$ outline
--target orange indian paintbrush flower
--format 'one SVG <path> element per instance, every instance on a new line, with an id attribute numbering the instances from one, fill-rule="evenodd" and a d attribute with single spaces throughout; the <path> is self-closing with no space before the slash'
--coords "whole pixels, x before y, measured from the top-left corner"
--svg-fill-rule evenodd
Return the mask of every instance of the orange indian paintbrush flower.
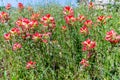
<path id="1" fill-rule="evenodd" d="M 73 25 L 76 21 L 76 18 L 74 16 L 70 15 L 66 16 L 65 15 L 65 20 L 67 24 Z"/>
<path id="2" fill-rule="evenodd" d="M 4 33 L 4 39 L 8 41 L 11 39 L 11 34 L 10 33 L 6 33 L 5 35 Z"/>
<path id="3" fill-rule="evenodd" d="M 119 42 L 120 42 L 120 35 L 119 35 L 113 30 L 111 30 L 107 32 L 106 35 L 105 40 L 109 41 L 110 43 L 115 44 Z"/>
<path id="4" fill-rule="evenodd" d="M 0 22 L 3 23 L 7 22 L 9 19 L 9 14 L 6 12 L 2 11 L 1 13 L 0 11 Z"/>
<path id="5" fill-rule="evenodd" d="M 79 15 L 77 19 L 77 20 L 81 22 L 85 20 L 85 16 L 83 15 Z"/>
<path id="6" fill-rule="evenodd" d="M 72 15 L 73 17 L 74 13 L 73 9 L 69 6 L 65 6 L 63 9 L 63 13 L 65 16 Z"/>
<path id="7" fill-rule="evenodd" d="M 84 26 L 80 28 L 80 33 L 83 34 L 87 35 L 89 32 L 87 27 L 85 26 Z"/>
<path id="8" fill-rule="evenodd" d="M 43 26 L 48 27 L 52 29 L 55 28 L 55 22 L 54 17 L 53 17 L 49 14 L 47 14 L 41 18 L 41 24 L 43 24 Z"/>
<path id="9" fill-rule="evenodd" d="M 97 21 L 98 22 L 104 23 L 105 25 L 106 21 L 106 17 L 104 16 L 98 16 Z"/>
<path id="10" fill-rule="evenodd" d="M 85 67 L 88 67 L 89 65 L 88 61 L 86 59 L 82 59 L 80 63 L 82 65 Z"/>
<path id="11" fill-rule="evenodd" d="M 5 7 L 6 10 L 9 10 L 11 8 L 11 4 L 9 2 Z"/>
<path id="12" fill-rule="evenodd" d="M 12 28 L 10 31 L 11 35 L 17 35 L 15 34 L 19 35 L 20 33 L 20 29 L 16 27 Z"/>
<path id="13" fill-rule="evenodd" d="M 23 47 L 22 46 L 20 43 L 16 42 L 13 46 L 12 48 L 14 52 L 15 51 Z"/>
<path id="14" fill-rule="evenodd" d="M 37 32 L 36 33 L 32 35 L 32 38 L 35 42 L 41 39 L 42 38 L 42 34 L 41 34 Z"/>
<path id="15" fill-rule="evenodd" d="M 85 26 L 90 27 L 91 27 L 93 23 L 92 20 L 86 20 L 84 23 Z"/>
<path id="16" fill-rule="evenodd" d="M 20 10 L 24 9 L 24 5 L 22 3 L 18 3 L 18 7 Z"/>
<path id="17" fill-rule="evenodd" d="M 96 46 L 96 42 L 95 41 L 91 41 L 90 39 L 85 40 L 87 41 L 82 42 L 83 47 L 82 50 L 85 51 L 89 51 L 95 48 Z"/>
<path id="18" fill-rule="evenodd" d="M 35 66 L 36 62 L 30 61 L 28 63 L 27 61 L 26 68 L 27 69 L 35 68 Z"/>

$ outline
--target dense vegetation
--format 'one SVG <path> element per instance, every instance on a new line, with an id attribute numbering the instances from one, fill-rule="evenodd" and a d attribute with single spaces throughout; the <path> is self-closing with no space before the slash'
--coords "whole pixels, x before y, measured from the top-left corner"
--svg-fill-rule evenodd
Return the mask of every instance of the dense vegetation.
<path id="1" fill-rule="evenodd" d="M 120 11 L 118 8 L 117 11 L 114 7 L 105 9 L 95 9 L 94 5 L 90 2 L 89 6 L 81 6 L 74 8 L 67 6 L 63 7 L 54 5 L 44 7 L 40 7 L 34 10 L 32 7 L 26 7 L 19 3 L 17 9 L 10 8 L 10 3 L 6 8 L 2 8 L 0 12 L 0 80 L 120 80 L 120 43 L 119 45 L 120 39 Z"/>

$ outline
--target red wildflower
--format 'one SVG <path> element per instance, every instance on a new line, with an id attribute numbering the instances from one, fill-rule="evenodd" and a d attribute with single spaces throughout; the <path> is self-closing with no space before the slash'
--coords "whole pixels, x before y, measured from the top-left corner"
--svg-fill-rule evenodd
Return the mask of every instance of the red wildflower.
<path id="1" fill-rule="evenodd" d="M 17 26 L 22 28 L 23 31 L 29 30 L 30 29 L 29 22 L 30 24 L 30 20 L 26 18 L 24 18 L 17 20 L 16 23 Z"/>
<path id="2" fill-rule="evenodd" d="M 55 26 L 55 22 L 54 17 L 53 17 L 49 14 L 47 14 L 41 18 L 41 24 L 42 24 L 46 27 L 52 28 L 52 30 Z"/>
<path id="3" fill-rule="evenodd" d="M 85 20 L 85 16 L 83 15 L 79 15 L 77 19 L 78 21 L 83 22 L 81 21 Z"/>
<path id="4" fill-rule="evenodd" d="M 6 10 L 9 10 L 11 8 L 11 4 L 9 3 L 5 6 Z"/>
<path id="5" fill-rule="evenodd" d="M 88 33 L 88 28 L 85 26 L 84 26 L 80 28 L 80 33 L 87 35 L 89 32 Z"/>
<path id="6" fill-rule="evenodd" d="M 120 35 L 116 35 L 118 34 L 113 30 L 111 30 L 107 32 L 106 35 L 105 39 L 110 42 L 114 44 L 118 43 L 120 40 Z"/>
<path id="7" fill-rule="evenodd" d="M 11 34 L 10 33 L 6 33 L 5 35 L 4 33 L 4 39 L 8 41 L 11 39 Z"/>
<path id="8" fill-rule="evenodd" d="M 85 40 L 87 41 L 82 42 L 83 48 L 82 49 L 83 51 L 87 51 L 88 49 L 88 51 L 96 47 L 96 42 L 95 41 L 91 41 L 90 39 Z"/>
<path id="9" fill-rule="evenodd" d="M 97 22 L 100 22 L 105 24 L 107 22 L 105 21 L 106 17 L 104 16 L 100 16 L 97 18 Z"/>
<path id="10" fill-rule="evenodd" d="M 49 41 L 47 40 L 51 38 L 50 37 L 51 33 L 49 32 L 45 33 L 42 35 L 42 40 L 45 44 L 46 43 Z"/>
<path id="11" fill-rule="evenodd" d="M 18 27 L 22 26 L 22 20 L 20 19 L 16 21 L 16 24 Z"/>
<path id="12" fill-rule="evenodd" d="M 113 30 L 111 30 L 107 32 L 106 35 L 105 39 L 108 41 L 112 41 L 116 39 L 116 37 L 117 33 Z"/>
<path id="13" fill-rule="evenodd" d="M 94 6 L 93 2 L 90 2 L 88 6 L 89 8 L 90 9 L 94 7 Z"/>
<path id="14" fill-rule="evenodd" d="M 0 12 L 0 22 L 3 23 L 7 22 L 9 19 L 9 14 L 8 13 L 3 11 L 4 12 Z"/>
<path id="15" fill-rule="evenodd" d="M 21 44 L 16 42 L 13 46 L 12 48 L 14 51 L 19 49 L 23 47 L 22 46 Z"/>
<path id="16" fill-rule="evenodd" d="M 41 18 L 41 20 L 43 23 L 47 23 L 54 22 L 54 18 L 50 16 L 52 15 L 49 14 L 47 14 Z"/>
<path id="17" fill-rule="evenodd" d="M 32 38 L 35 42 L 41 39 L 42 38 L 42 34 L 41 34 L 37 32 L 36 33 L 32 35 Z"/>
<path id="18" fill-rule="evenodd" d="M 28 63 L 27 61 L 26 68 L 26 69 L 35 68 L 35 66 L 36 62 L 30 61 Z"/>
<path id="19" fill-rule="evenodd" d="M 24 9 L 24 5 L 22 3 L 18 3 L 18 7 L 20 10 Z"/>
<path id="20" fill-rule="evenodd" d="M 31 20 L 38 20 L 40 16 L 41 15 L 37 13 L 34 13 L 33 15 L 32 13 Z"/>
<path id="21" fill-rule="evenodd" d="M 25 33 L 22 37 L 23 39 L 27 39 L 31 38 L 31 34 L 27 32 L 28 33 Z"/>
<path id="22" fill-rule="evenodd" d="M 15 34 L 19 35 L 20 33 L 20 29 L 16 27 L 15 27 L 11 29 L 10 32 L 12 35 L 17 35 Z"/>
<path id="23" fill-rule="evenodd" d="M 63 13 L 65 16 L 72 15 L 73 17 L 74 13 L 73 9 L 69 6 L 65 6 L 63 9 Z"/>
<path id="24" fill-rule="evenodd" d="M 82 65 L 85 67 L 88 67 L 89 65 L 88 61 L 86 59 L 82 59 L 80 63 Z"/>
<path id="25" fill-rule="evenodd" d="M 30 20 L 26 18 L 23 18 L 22 21 L 22 28 L 23 30 L 27 30 L 30 29 L 30 25 L 29 27 Z"/>
<path id="26" fill-rule="evenodd" d="M 70 15 L 69 16 L 65 16 L 65 20 L 67 24 L 73 25 L 76 21 L 76 18 L 74 16 Z"/>
<path id="27" fill-rule="evenodd" d="M 33 29 L 36 27 L 38 27 L 38 21 L 36 20 L 31 20 L 29 23 L 30 28 Z"/>
<path id="28" fill-rule="evenodd" d="M 85 26 L 90 27 L 91 27 L 93 22 L 91 21 L 93 20 L 86 20 L 84 23 Z"/>
<path id="29" fill-rule="evenodd" d="M 26 18 L 23 18 L 16 21 L 16 26 L 21 27 L 23 31 L 30 30 L 28 29 L 33 29 L 38 26 L 38 21 L 36 20 L 30 20 Z"/>
<path id="30" fill-rule="evenodd" d="M 66 26 L 62 26 L 62 30 L 65 31 L 67 30 L 67 27 Z"/>

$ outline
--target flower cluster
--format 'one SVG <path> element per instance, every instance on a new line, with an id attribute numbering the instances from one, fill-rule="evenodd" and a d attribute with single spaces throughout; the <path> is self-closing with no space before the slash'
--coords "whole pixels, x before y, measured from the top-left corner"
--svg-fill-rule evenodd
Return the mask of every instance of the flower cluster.
<path id="1" fill-rule="evenodd" d="M 11 8 L 11 4 L 9 2 L 5 7 L 6 10 L 9 10 Z"/>
<path id="2" fill-rule="evenodd" d="M 83 24 L 83 25 L 80 29 L 80 33 L 85 35 L 86 37 L 89 33 L 89 28 L 90 30 L 93 24 L 92 20 L 88 19 L 85 19 L 87 18 L 83 15 L 78 15 L 78 17 L 76 18 L 74 17 L 74 13 L 73 9 L 69 6 L 65 6 L 63 9 L 64 18 L 66 22 L 66 24 L 74 26 L 75 24 L 75 22 L 79 22 Z M 85 40 L 87 41 L 82 42 L 83 48 L 82 50 L 85 51 L 92 52 L 92 51 L 96 46 L 96 42 L 95 41 L 91 41 L 90 39 Z M 89 66 L 89 64 L 87 60 L 85 59 L 81 59 L 83 60 L 79 63 L 85 67 Z M 89 4 L 89 8 L 93 8 L 93 6 L 94 6 L 92 2 Z M 66 26 L 63 26 L 62 29 L 63 30 L 65 31 L 66 30 Z"/>
<path id="3" fill-rule="evenodd" d="M 84 23 L 85 26 L 90 27 L 91 27 L 93 23 L 92 20 L 86 20 Z"/>
<path id="4" fill-rule="evenodd" d="M 80 22 L 82 22 L 86 19 L 84 15 L 78 15 L 77 21 L 78 20 Z"/>
<path id="5" fill-rule="evenodd" d="M 15 51 L 23 47 L 22 46 L 21 44 L 16 42 L 13 46 L 12 48 L 14 52 Z"/>
<path id="6" fill-rule="evenodd" d="M 49 14 L 47 14 L 41 18 L 41 24 L 45 27 L 46 27 L 50 30 L 54 29 L 56 25 L 55 26 L 55 21 L 54 17 L 53 17 Z"/>
<path id="7" fill-rule="evenodd" d="M 13 27 L 9 32 L 4 34 L 4 38 L 7 42 L 8 41 L 12 40 L 13 37 L 17 36 L 21 33 L 19 28 L 17 27 Z M 16 42 L 15 43 L 12 47 L 13 51 L 15 51 L 21 48 L 22 46 L 20 43 Z"/>
<path id="8" fill-rule="evenodd" d="M 94 3 L 92 2 L 90 2 L 88 6 L 90 10 L 91 9 L 94 7 Z"/>
<path id="9" fill-rule="evenodd" d="M 95 41 L 91 41 L 90 39 L 85 40 L 87 41 L 82 42 L 82 46 L 83 46 L 82 50 L 84 51 L 88 51 L 87 58 L 89 59 L 92 55 L 93 54 L 92 51 L 96 46 L 96 42 Z M 86 59 L 82 59 L 80 63 L 82 65 L 85 67 L 88 67 L 89 65 L 88 61 Z"/>
<path id="10" fill-rule="evenodd" d="M 28 63 L 27 61 L 26 68 L 27 69 L 35 68 L 36 62 L 30 61 Z"/>
<path id="11" fill-rule="evenodd" d="M 9 32 L 11 35 L 16 36 L 14 35 L 19 35 L 21 33 L 19 28 L 18 27 L 13 27 Z"/>
<path id="12" fill-rule="evenodd" d="M 24 5 L 22 3 L 18 3 L 18 6 L 19 10 L 23 10 L 24 9 Z"/>
<path id="13" fill-rule="evenodd" d="M 40 14 L 38 13 L 33 13 L 31 17 L 31 20 L 38 20 L 40 16 Z"/>
<path id="14" fill-rule="evenodd" d="M 103 16 L 98 16 L 97 21 L 99 23 L 106 24 L 106 21 L 112 18 L 112 16 L 107 16 L 101 15 Z"/>
<path id="15" fill-rule="evenodd" d="M 82 21 L 84 21 L 83 26 L 80 28 L 80 33 L 85 35 L 86 37 L 89 33 L 89 29 L 91 29 L 93 23 L 92 20 L 85 20 L 84 22 L 85 17 L 84 19 L 83 17 Z"/>
<path id="16" fill-rule="evenodd" d="M 85 67 L 88 67 L 89 65 L 88 61 L 86 59 L 82 59 L 80 63 L 82 65 Z"/>
<path id="17" fill-rule="evenodd" d="M 41 34 L 38 32 L 37 32 L 33 34 L 32 37 L 32 38 L 35 42 L 41 39 L 42 38 L 42 34 Z"/>
<path id="18" fill-rule="evenodd" d="M 3 23 L 7 22 L 9 19 L 9 14 L 8 13 L 3 11 L 4 12 L 0 12 L 0 22 Z"/>
<path id="19" fill-rule="evenodd" d="M 67 26 L 62 26 L 62 31 L 66 31 L 67 30 Z"/>
<path id="20" fill-rule="evenodd" d="M 98 15 L 97 22 L 100 22 L 105 23 L 105 18 L 107 17 L 103 16 L 99 16 Z"/>
<path id="21" fill-rule="evenodd" d="M 96 42 L 95 41 L 91 41 L 90 39 L 85 40 L 87 41 L 82 42 L 83 48 L 82 50 L 85 51 L 89 51 L 95 48 L 96 46 Z"/>
<path id="22" fill-rule="evenodd" d="M 70 6 L 66 6 L 63 8 L 63 12 L 64 16 L 68 16 L 69 15 L 74 16 L 74 12 L 72 8 Z"/>
<path id="23" fill-rule="evenodd" d="M 120 35 L 119 35 L 113 30 L 111 30 L 107 32 L 106 35 L 105 39 L 110 42 L 110 43 L 115 44 L 119 42 L 120 42 Z"/>
<path id="24" fill-rule="evenodd" d="M 30 20 L 26 18 L 23 18 L 16 21 L 16 26 L 21 27 L 23 31 L 28 31 L 26 30 L 35 29 L 33 28 L 38 27 L 38 21 L 36 20 Z"/>
<path id="25" fill-rule="evenodd" d="M 66 16 L 65 15 L 65 20 L 67 24 L 73 25 L 76 21 L 76 18 L 74 16 L 70 15 Z"/>
<path id="26" fill-rule="evenodd" d="M 7 42 L 8 41 L 11 39 L 11 34 L 10 33 L 6 33 L 5 35 L 4 33 L 4 38 Z"/>
<path id="27" fill-rule="evenodd" d="M 85 26 L 84 26 L 80 28 L 80 33 L 83 34 L 88 35 L 89 32 L 87 27 Z"/>
<path id="28" fill-rule="evenodd" d="M 74 25 L 75 21 L 76 23 L 77 18 L 74 17 L 74 13 L 73 9 L 69 6 L 65 6 L 63 9 L 64 18 L 67 24 L 72 25 Z"/>

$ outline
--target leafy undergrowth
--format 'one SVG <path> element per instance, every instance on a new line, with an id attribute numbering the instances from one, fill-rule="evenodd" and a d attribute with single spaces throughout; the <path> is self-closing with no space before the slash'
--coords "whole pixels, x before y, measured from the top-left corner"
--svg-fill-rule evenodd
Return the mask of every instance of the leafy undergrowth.
<path id="1" fill-rule="evenodd" d="M 120 39 L 120 11 L 117 12 L 113 9 L 107 9 L 103 10 L 99 9 L 94 9 L 93 6 L 89 5 L 89 8 L 84 6 L 76 7 L 78 8 L 73 8 L 69 6 L 62 7 L 53 5 L 42 8 L 34 9 L 31 7 L 25 7 L 19 3 L 19 8 L 15 9 L 10 9 L 9 5 L 4 9 L 0 12 L 0 80 L 120 80 L 120 47 L 119 43 Z"/>

